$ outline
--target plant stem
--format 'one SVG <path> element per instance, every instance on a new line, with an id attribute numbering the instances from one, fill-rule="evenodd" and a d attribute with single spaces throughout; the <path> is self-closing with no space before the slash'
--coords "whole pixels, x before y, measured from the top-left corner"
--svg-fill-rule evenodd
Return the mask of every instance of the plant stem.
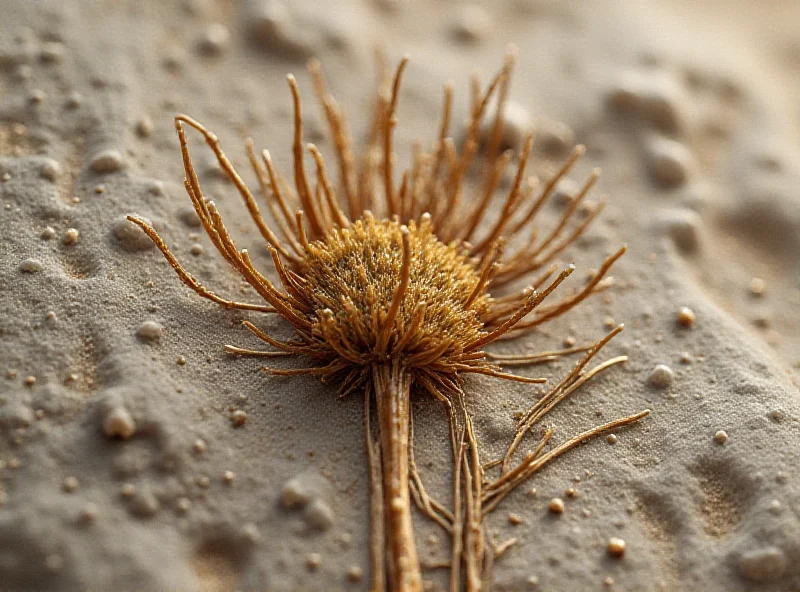
<path id="1" fill-rule="evenodd" d="M 389 589 L 395 592 L 419 592 L 421 588 L 421 575 L 413 533 L 409 487 L 409 434 L 411 374 L 402 368 L 399 361 L 395 360 L 382 365 L 374 365 L 372 369 L 380 431 L 386 543 L 388 558 Z"/>

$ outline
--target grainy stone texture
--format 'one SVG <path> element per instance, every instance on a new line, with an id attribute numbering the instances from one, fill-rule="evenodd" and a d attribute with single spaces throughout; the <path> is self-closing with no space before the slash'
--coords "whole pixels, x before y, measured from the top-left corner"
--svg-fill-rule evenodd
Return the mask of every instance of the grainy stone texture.
<path id="1" fill-rule="evenodd" d="M 495 590 L 619 590 L 736 592 L 800 590 L 799 476 L 800 222 L 797 115 L 800 6 L 736 2 L 484 2 L 480 43 L 467 46 L 451 35 L 460 2 L 162 2 L 4 1 L 0 18 L 0 421 L 0 588 L 12 590 L 367 590 L 369 585 L 367 476 L 360 395 L 338 400 L 333 390 L 309 378 L 287 379 L 263 374 L 262 360 L 232 358 L 222 345 L 259 346 L 241 324 L 246 318 L 276 336 L 288 330 L 273 316 L 224 310 L 190 293 L 155 249 L 138 249 L 140 237 L 119 221 L 129 212 L 162 222 L 162 236 L 201 282 L 223 295 L 254 301 L 190 217 L 172 116 L 181 110 L 210 126 L 250 183 L 243 137 L 269 149 L 279 169 L 290 175 L 291 103 L 284 74 L 296 74 L 309 120 L 322 121 L 303 62 L 317 53 L 357 138 L 362 139 L 374 86 L 373 47 L 383 42 L 392 62 L 408 51 L 412 59 L 399 100 L 396 145 L 402 162 L 413 139 L 433 140 L 444 81 L 456 84 L 454 126 L 466 116 L 469 73 L 479 70 L 485 83 L 501 64 L 506 42 L 519 45 L 519 62 L 509 97 L 535 122 L 559 121 L 588 151 L 575 182 L 597 165 L 605 172 L 594 195 L 610 194 L 605 212 L 583 242 L 563 255 L 582 272 L 598 266 L 604 254 L 626 242 L 630 251 L 614 269 L 617 287 L 528 338 L 499 345 L 500 351 L 559 349 L 568 335 L 583 343 L 604 334 L 603 318 L 626 322 L 626 331 L 603 352 L 604 359 L 626 353 L 630 362 L 592 381 L 552 417 L 557 442 L 591 425 L 648 407 L 653 414 L 642 423 L 576 448 L 506 499 L 488 525 L 499 541 L 519 539 L 495 564 Z M 501 456 L 514 428 L 514 414 L 528 408 L 541 390 L 484 378 L 466 381 L 485 461 Z M 414 400 L 417 463 L 431 495 L 449 503 L 450 451 L 444 411 L 422 395 Z M 275 279 L 267 253 L 231 184 L 205 172 L 207 146 L 189 132 L 202 184 L 257 267 Z M 680 157 L 656 184 L 646 146 L 653 133 L 681 145 Z M 417 515 L 418 545 L 433 562 L 449 556 L 447 536 Z M 529 172 L 543 177 L 560 163 L 559 150 L 538 150 Z M 665 389 L 651 388 L 647 378 L 658 363 L 672 367 L 675 379 Z M 518 372 L 559 380 L 572 364 L 564 361 Z M 689 306 L 699 319 L 691 331 L 675 322 L 676 310 Z M 548 501 L 570 488 L 581 494 L 563 499 L 563 514 L 549 514 Z M 425 571 L 430 590 L 446 590 L 443 570 Z M 624 557 L 607 555 L 611 538 L 625 540 Z M 692 197 L 700 183 L 713 187 L 700 205 Z M 754 313 L 769 313 L 770 326 L 752 326 Z M 328 161 L 334 162 L 330 141 L 318 142 Z M 237 428 L 231 414 L 246 412 L 247 423 Z M 555 221 L 565 205 L 542 210 Z M 752 290 L 754 276 L 769 288 Z"/>

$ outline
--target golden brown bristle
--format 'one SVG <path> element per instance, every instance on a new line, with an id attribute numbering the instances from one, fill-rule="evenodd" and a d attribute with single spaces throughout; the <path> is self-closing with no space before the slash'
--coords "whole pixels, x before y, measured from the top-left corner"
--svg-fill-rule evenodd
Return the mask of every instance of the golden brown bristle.
<path id="1" fill-rule="evenodd" d="M 330 311 L 330 327 L 347 347 L 350 359 L 364 365 L 399 357 L 412 367 L 429 353 L 432 345 L 437 347 L 446 342 L 447 346 L 436 358 L 443 363 L 463 352 L 466 346 L 481 337 L 483 328 L 482 315 L 488 307 L 488 296 L 484 294 L 469 303 L 469 296 L 481 280 L 465 254 L 454 245 L 445 245 L 436 239 L 428 222 L 418 227 L 412 220 L 406 228 L 396 221 L 376 219 L 368 214 L 348 228 L 335 230 L 323 240 L 312 244 L 300 273 L 306 281 L 305 292 L 313 309 Z M 403 229 L 407 229 L 408 265 L 406 270 L 403 243 Z M 400 297 L 394 318 L 389 318 L 395 295 L 400 291 Z"/>

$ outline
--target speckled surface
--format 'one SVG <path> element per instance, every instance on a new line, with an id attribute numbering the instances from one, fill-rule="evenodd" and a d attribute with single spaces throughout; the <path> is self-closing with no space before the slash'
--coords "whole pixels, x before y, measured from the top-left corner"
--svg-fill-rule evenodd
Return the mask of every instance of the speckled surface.
<path id="1" fill-rule="evenodd" d="M 649 406 L 653 414 L 642 423 L 578 448 L 536 476 L 530 486 L 511 495 L 488 520 L 495 540 L 519 539 L 495 565 L 495 590 L 735 591 L 800 589 L 800 521 L 798 365 L 800 361 L 800 224 L 798 135 L 800 14 L 792 1 L 748 6 L 735 2 L 555 2 L 532 0 L 474 6 L 444 0 L 428 3 L 355 0 L 340 3 L 64 1 L 7 0 L 0 13 L 0 590 L 365 590 L 368 582 L 368 492 L 360 397 L 341 399 L 311 378 L 283 379 L 264 375 L 257 360 L 232 358 L 222 344 L 253 345 L 239 322 L 246 317 L 278 336 L 289 336 L 279 320 L 220 309 L 185 289 L 149 242 L 122 220 L 131 212 L 150 219 L 191 272 L 220 293 L 240 296 L 241 282 L 215 253 L 191 214 L 172 117 L 184 111 L 217 132 L 234 164 L 245 165 L 244 137 L 269 150 L 283 171 L 289 165 L 291 104 L 284 74 L 294 72 L 307 101 L 308 139 L 330 151 L 303 62 L 316 54 L 357 135 L 365 128 L 374 85 L 373 47 L 384 42 L 391 60 L 407 52 L 412 59 L 400 99 L 396 140 L 401 160 L 408 157 L 411 139 L 433 137 L 445 80 L 455 83 L 457 118 L 466 112 L 469 74 L 478 69 L 486 80 L 500 65 L 506 43 L 517 43 L 520 57 L 510 97 L 540 131 L 533 168 L 541 175 L 556 168 L 563 143 L 584 142 L 588 154 L 572 179 L 578 183 L 594 165 L 605 170 L 596 194 L 610 194 L 605 215 L 564 259 L 587 271 L 623 242 L 630 251 L 615 268 L 616 287 L 542 331 L 500 347 L 512 352 L 559 347 L 568 335 L 582 342 L 598 338 L 612 319 L 628 326 L 606 355 L 627 353 L 631 359 L 586 387 L 551 418 L 558 438 Z M 500 455 L 512 434 L 515 413 L 527 408 L 541 390 L 484 379 L 468 380 L 469 401 L 486 459 Z M 414 404 L 418 462 L 432 492 L 447 499 L 450 455 L 444 411 L 421 397 Z M 197 138 L 191 137 L 202 183 L 261 270 L 272 268 L 236 195 Z M 447 537 L 417 515 L 419 553 L 429 563 L 448 557 Z M 425 570 L 428 589 L 445 589 L 444 571 Z M 609 557 L 606 547 L 612 536 L 626 541 L 624 558 Z M 565 512 L 556 517 L 546 509 L 551 497 L 564 498 Z M 692 328 L 677 323 L 681 306 L 695 313 Z M 565 360 L 543 370 L 556 379 L 570 366 Z M 248 414 L 242 426 L 232 420 L 238 410 Z"/>

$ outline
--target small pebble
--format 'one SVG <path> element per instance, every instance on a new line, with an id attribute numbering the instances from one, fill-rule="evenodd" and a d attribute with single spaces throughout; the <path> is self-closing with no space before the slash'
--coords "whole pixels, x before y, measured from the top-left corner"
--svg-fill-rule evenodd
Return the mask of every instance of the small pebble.
<path id="1" fill-rule="evenodd" d="M 543 153 L 550 156 L 558 156 L 562 155 L 575 145 L 575 137 L 573 131 L 567 123 L 551 121 L 541 125 L 537 131 L 536 142 L 537 147 Z"/>
<path id="2" fill-rule="evenodd" d="M 499 150 L 504 151 L 509 149 L 517 151 L 521 149 L 525 139 L 534 126 L 527 109 L 515 101 L 506 101 L 502 113 L 503 127 Z M 491 134 L 496 111 L 488 113 L 481 128 L 480 145 L 486 146 Z"/>
<path id="3" fill-rule="evenodd" d="M 763 296 L 766 289 L 766 282 L 763 278 L 755 277 L 751 281 L 749 287 L 750 293 L 754 296 Z"/>
<path id="4" fill-rule="evenodd" d="M 80 514 L 79 521 L 84 524 L 89 524 L 95 521 L 97 517 L 99 510 L 96 504 L 90 502 L 85 505 Z"/>
<path id="5" fill-rule="evenodd" d="M 362 580 L 363 576 L 363 571 L 361 567 L 357 566 L 351 566 L 348 570 L 347 575 L 348 579 L 352 582 L 358 582 Z"/>
<path id="6" fill-rule="evenodd" d="M 107 412 L 103 420 L 102 427 L 104 434 L 110 438 L 119 438 L 125 440 L 133 436 L 136 432 L 136 423 L 127 410 L 123 407 L 115 407 Z"/>
<path id="7" fill-rule="evenodd" d="M 557 514 L 562 514 L 564 511 L 564 503 L 562 499 L 556 497 L 551 499 L 548 504 L 548 509 L 550 513 Z"/>
<path id="8" fill-rule="evenodd" d="M 674 372 L 669 366 L 662 364 L 657 364 L 648 377 L 648 383 L 652 386 L 659 389 L 667 388 L 673 382 L 674 376 Z"/>
<path id="9" fill-rule="evenodd" d="M 714 438 L 714 439 L 718 444 L 723 445 L 728 441 L 728 435 L 724 430 L 720 430 L 715 433 Z"/>
<path id="10" fill-rule="evenodd" d="M 739 572 L 744 579 L 754 582 L 769 582 L 778 580 L 782 578 L 786 570 L 788 563 L 786 556 L 782 550 L 773 546 L 752 550 L 744 552 L 739 559 L 738 564 Z"/>
<path id="11" fill-rule="evenodd" d="M 492 19 L 487 9 L 482 6 L 475 4 L 467 4 L 456 9 L 451 29 L 455 39 L 463 43 L 474 44 L 479 42 L 487 37 L 491 30 L 492 26 Z"/>
<path id="12" fill-rule="evenodd" d="M 693 165 L 693 157 L 686 146 L 674 140 L 659 137 L 653 139 L 647 143 L 646 148 L 648 167 L 651 176 L 656 183 L 664 188 L 673 188 L 683 185 L 689 179 Z"/>
<path id="13" fill-rule="evenodd" d="M 160 196 L 164 195 L 165 191 L 165 186 L 163 181 L 157 180 L 152 180 L 148 187 L 148 193 L 154 196 Z"/>
<path id="14" fill-rule="evenodd" d="M 176 508 L 179 513 L 184 514 L 188 512 L 192 504 L 190 499 L 186 497 L 179 497 L 176 501 Z"/>
<path id="15" fill-rule="evenodd" d="M 62 488 L 64 492 L 71 493 L 75 492 L 79 487 L 79 482 L 77 478 L 73 476 L 69 476 L 64 479 L 62 484 Z"/>
<path id="16" fill-rule="evenodd" d="M 234 481 L 236 476 L 234 472 L 229 470 L 226 470 L 223 474 L 223 482 L 228 485 L 232 484 Z"/>
<path id="17" fill-rule="evenodd" d="M 676 319 L 677 323 L 682 326 L 688 328 L 693 328 L 695 324 L 696 316 L 694 312 L 691 308 L 685 306 L 680 308 L 677 314 Z"/>
<path id="18" fill-rule="evenodd" d="M 563 178 L 555 185 L 553 192 L 553 200 L 556 205 L 560 207 L 563 207 L 571 204 L 580 190 L 580 186 L 577 182 L 570 178 Z"/>
<path id="19" fill-rule="evenodd" d="M 121 486 L 120 490 L 120 494 L 124 497 L 131 497 L 135 494 L 136 490 L 135 486 L 131 483 L 126 483 Z"/>
<path id="20" fill-rule="evenodd" d="M 294 509 L 303 507 L 307 505 L 311 498 L 310 494 L 304 486 L 302 482 L 297 479 L 292 479 L 284 485 L 281 491 L 280 498 L 280 502 L 281 506 L 287 509 Z"/>
<path id="21" fill-rule="evenodd" d="M 510 524 L 515 525 L 519 525 L 522 521 L 521 517 L 517 514 L 513 513 L 509 513 L 508 516 L 508 520 Z"/>
<path id="22" fill-rule="evenodd" d="M 76 244 L 78 242 L 80 234 L 78 230 L 74 228 L 70 228 L 65 231 L 62 240 L 62 244 L 69 246 Z"/>
<path id="23" fill-rule="evenodd" d="M 244 425 L 248 420 L 248 416 L 246 412 L 242 410 L 235 410 L 231 415 L 231 421 L 234 427 L 240 427 Z"/>
<path id="24" fill-rule="evenodd" d="M 33 89 L 28 95 L 28 102 L 33 105 L 39 105 L 44 102 L 47 97 L 46 93 L 40 89 Z"/>
<path id="25" fill-rule="evenodd" d="M 675 80 L 664 77 L 644 81 L 644 85 L 640 90 L 637 102 L 637 111 L 644 122 L 661 131 L 672 134 L 680 132 L 683 125 L 683 106 L 685 102 L 684 93 Z"/>
<path id="26" fill-rule="evenodd" d="M 58 63 L 63 59 L 64 51 L 65 49 L 63 43 L 52 41 L 54 42 L 47 42 L 43 43 L 40 49 L 40 60 L 45 63 Z"/>
<path id="27" fill-rule="evenodd" d="M 146 116 L 142 116 L 137 122 L 135 126 L 135 130 L 138 136 L 142 138 L 147 138 L 151 136 L 153 132 L 153 123 L 150 117 Z"/>
<path id="28" fill-rule="evenodd" d="M 317 569 L 322 561 L 322 556 L 318 553 L 310 553 L 307 558 L 307 566 L 309 570 L 313 571 Z"/>
<path id="29" fill-rule="evenodd" d="M 208 489 L 210 487 L 211 481 L 209 477 L 204 475 L 202 475 L 196 479 L 196 482 L 198 486 L 204 489 Z"/>
<path id="30" fill-rule="evenodd" d="M 782 421 L 786 416 L 785 410 L 778 408 L 770 411 L 768 415 L 770 419 L 776 422 Z"/>
<path id="31" fill-rule="evenodd" d="M 333 512 L 326 502 L 320 499 L 316 499 L 306 506 L 305 516 L 306 522 L 311 528 L 322 531 L 326 531 L 330 529 L 334 522 L 334 517 Z"/>
<path id="32" fill-rule="evenodd" d="M 36 273 L 42 271 L 44 268 L 43 264 L 37 259 L 26 259 L 21 262 L 19 266 L 19 270 L 24 273 Z"/>
<path id="33" fill-rule="evenodd" d="M 179 355 L 177 358 L 176 362 L 177 364 L 182 366 L 186 364 L 186 360 L 184 356 L 183 355 Z"/>
<path id="34" fill-rule="evenodd" d="M 242 540 L 250 544 L 257 544 L 261 539 L 261 534 L 256 524 L 251 523 L 247 523 L 241 527 L 240 534 Z"/>
<path id="35" fill-rule="evenodd" d="M 203 439 L 199 438 L 194 441 L 192 448 L 194 453 L 199 455 L 205 453 L 207 449 L 207 444 Z"/>
<path id="36" fill-rule="evenodd" d="M 60 164 L 56 160 L 48 158 L 44 160 L 40 166 L 39 172 L 41 177 L 51 182 L 55 182 L 60 176 L 62 172 Z"/>
<path id="37" fill-rule="evenodd" d="M 0 430 L 11 428 L 23 429 L 28 427 L 36 421 L 36 415 L 29 407 L 21 403 L 7 403 L 0 407 Z M 0 471 L 2 468 L 2 463 L 0 460 Z"/>
<path id="38" fill-rule="evenodd" d="M 227 26 L 219 23 L 215 23 L 208 26 L 203 32 L 200 38 L 198 45 L 199 50 L 205 55 L 214 56 L 220 55 L 227 49 L 230 44 L 231 38 L 231 33 Z"/>
<path id="39" fill-rule="evenodd" d="M 159 340 L 163 334 L 163 326 L 155 321 L 145 321 L 136 329 L 136 335 L 139 340 L 146 342 L 153 342 Z"/>
<path id="40" fill-rule="evenodd" d="M 193 208 L 184 208 L 179 212 L 178 216 L 181 221 L 187 226 L 191 228 L 198 228 L 202 225 L 202 221 Z"/>
<path id="41" fill-rule="evenodd" d="M 253 40 L 264 49 L 285 55 L 286 57 L 298 59 L 310 56 L 313 52 L 313 44 L 311 38 L 294 21 L 293 16 L 285 3 L 278 0 L 265 0 L 253 3 L 255 10 L 251 11 L 248 21 L 249 21 Z"/>
<path id="42" fill-rule="evenodd" d="M 572 488 L 569 488 L 565 490 L 565 495 L 570 498 L 574 498 L 578 496 L 578 493 L 576 489 Z"/>
<path id="43" fill-rule="evenodd" d="M 114 221 L 111 227 L 111 233 L 116 240 L 118 245 L 124 250 L 130 252 L 137 252 L 151 249 L 156 246 L 143 230 L 143 229 L 123 216 Z M 150 220 L 142 218 L 148 225 L 152 224 Z"/>
<path id="44" fill-rule="evenodd" d="M 36 381 L 36 377 L 31 375 L 32 376 L 27 376 L 24 380 L 25 385 L 27 386 L 31 386 L 35 385 Z"/>
<path id="45" fill-rule="evenodd" d="M 662 223 L 672 241 L 681 252 L 689 254 L 695 253 L 699 248 L 701 241 L 701 236 L 702 220 L 697 212 L 685 209 L 675 210 L 662 216 Z"/>
<path id="46" fill-rule="evenodd" d="M 609 539 L 607 548 L 608 554 L 613 557 L 621 557 L 625 554 L 626 548 L 626 542 L 622 539 L 613 537 Z"/>
<path id="47" fill-rule="evenodd" d="M 619 79 L 611 89 L 607 97 L 607 104 L 613 110 L 619 113 L 629 115 L 636 112 L 639 106 L 641 91 L 643 85 L 642 76 L 634 72 L 625 72 Z"/>
<path id="48" fill-rule="evenodd" d="M 65 108 L 72 110 L 77 109 L 81 104 L 83 99 L 82 95 L 76 91 L 72 91 L 68 96 L 65 102 Z"/>
<path id="49" fill-rule="evenodd" d="M 133 503 L 132 507 L 134 512 L 141 517 L 150 517 L 155 515 L 161 506 L 157 498 L 149 491 L 142 491 L 135 495 L 133 499 Z"/>
<path id="50" fill-rule="evenodd" d="M 614 434 L 609 434 L 606 439 L 609 444 L 616 444 L 618 440 L 618 437 Z"/>
<path id="51" fill-rule="evenodd" d="M 204 249 L 202 245 L 198 244 L 193 244 L 190 248 L 190 252 L 192 255 L 197 256 L 201 255 L 204 253 Z"/>
<path id="52" fill-rule="evenodd" d="M 119 151 L 112 149 L 108 149 L 97 153 L 90 158 L 89 165 L 90 169 L 96 173 L 110 173 L 118 171 L 123 168 L 124 163 L 123 158 Z"/>
<path id="53" fill-rule="evenodd" d="M 52 240 L 56 235 L 55 229 L 47 225 L 41 232 L 40 237 L 43 240 Z"/>

